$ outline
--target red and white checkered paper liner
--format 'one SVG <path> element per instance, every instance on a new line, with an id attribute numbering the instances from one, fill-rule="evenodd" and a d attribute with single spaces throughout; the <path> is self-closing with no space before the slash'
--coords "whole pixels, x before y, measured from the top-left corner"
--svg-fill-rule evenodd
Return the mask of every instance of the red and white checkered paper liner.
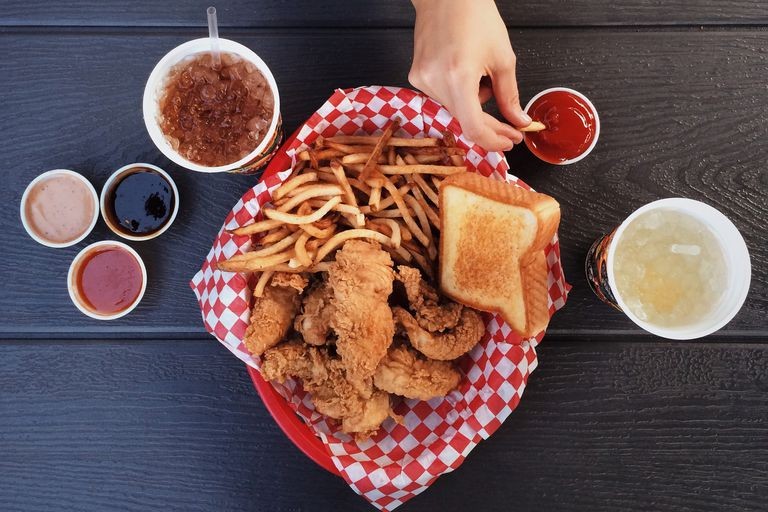
<path id="1" fill-rule="evenodd" d="M 316 412 L 307 393 L 294 381 L 273 385 L 325 443 L 338 470 L 351 487 L 378 508 L 390 511 L 427 488 L 438 476 L 456 469 L 476 444 L 493 433 L 518 404 L 530 375 L 537 365 L 536 348 L 544 333 L 523 341 L 498 315 L 487 314 L 487 335 L 460 363 L 465 376 L 459 388 L 446 397 L 428 401 L 402 400 L 394 411 L 404 417 L 403 425 L 388 419 L 373 439 L 361 443 L 340 432 L 337 425 Z M 472 171 L 530 188 L 506 172 L 509 167 L 502 153 L 487 152 L 462 136 L 459 124 L 443 107 L 420 93 L 404 88 L 374 86 L 337 91 L 301 127 L 286 153 L 294 164 L 296 154 L 322 136 L 378 133 L 395 115 L 401 119 L 400 135 L 441 137 L 446 129 L 455 134 L 459 145 L 467 150 L 467 162 Z M 249 319 L 250 287 L 242 275 L 212 270 L 212 263 L 250 250 L 250 237 L 232 237 L 225 230 L 252 223 L 273 192 L 292 171 L 288 169 L 266 176 L 246 193 L 230 212 L 201 269 L 190 282 L 198 299 L 206 329 L 246 364 L 258 368 L 260 362 L 250 356 L 242 341 Z M 565 280 L 560 262 L 559 244 L 556 236 L 546 251 L 549 268 L 548 282 L 550 315 L 564 306 L 570 287 Z"/>

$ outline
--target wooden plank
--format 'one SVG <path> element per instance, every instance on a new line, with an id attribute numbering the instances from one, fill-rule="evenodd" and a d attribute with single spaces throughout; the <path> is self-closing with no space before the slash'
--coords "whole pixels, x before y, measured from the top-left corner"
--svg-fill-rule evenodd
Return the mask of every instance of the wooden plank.
<path id="1" fill-rule="evenodd" d="M 670 0 L 662 3 L 637 0 L 618 2 L 598 2 L 582 0 L 543 2 L 530 0 L 497 3 L 503 18 L 511 27 L 552 26 L 679 25 L 704 25 L 715 24 L 730 25 L 765 24 L 768 20 L 764 4 L 757 0 Z M 132 3 L 130 9 L 117 0 L 79 0 L 67 2 L 8 0 L 4 4 L 0 25 L 9 26 L 187 26 L 204 27 L 206 23 L 205 9 L 213 2 L 194 0 L 170 7 L 167 3 L 140 0 Z M 224 27 L 398 27 L 413 26 L 414 12 L 410 2 L 398 0 L 371 2 L 346 1 L 320 2 L 305 0 L 290 2 L 255 2 L 247 0 L 234 0 L 218 7 L 220 23 Z"/>
<path id="2" fill-rule="evenodd" d="M 214 341 L 167 342 L 160 341 L 0 343 L 0 386 L 0 509 L 22 512 L 121 510 L 127 512 L 161 508 L 171 510 L 371 510 L 342 480 L 322 470 L 291 445 L 261 404 L 241 363 Z M 617 341 L 599 343 L 544 343 L 540 348 L 540 366 L 533 374 L 520 406 L 490 439 L 481 443 L 457 471 L 439 478 L 433 487 L 398 510 L 592 510 L 597 511 L 682 510 L 686 511 L 763 510 L 768 489 L 768 467 L 765 457 L 768 409 L 768 349 L 765 345 L 676 343 L 629 343 Z"/>
<path id="3" fill-rule="evenodd" d="M 52 36 L 24 30 L 0 33 L 0 43 L 7 57 L 0 83 L 4 107 L 0 113 L 0 170 L 5 184 L 0 189 L 2 237 L 6 257 L 0 276 L 5 291 L 0 297 L 0 335 L 47 336 L 152 335 L 173 336 L 203 333 L 198 311 L 186 283 L 200 265 L 224 217 L 254 178 L 198 175 L 174 167 L 154 149 L 143 126 L 140 105 L 144 82 L 156 61 L 171 47 L 193 36 L 189 31 L 138 36 L 131 31 L 63 32 Z M 728 336 L 763 335 L 768 311 L 768 254 L 763 227 L 768 220 L 767 126 L 758 113 L 768 110 L 765 84 L 768 79 L 768 36 L 764 31 L 642 32 L 616 29 L 511 32 L 519 57 L 520 90 L 524 101 L 546 87 L 565 85 L 584 91 L 596 103 L 604 126 L 594 154 L 576 165 L 558 169 L 538 162 L 521 146 L 509 153 L 513 171 L 536 188 L 557 197 L 563 206 L 562 247 L 566 275 L 574 286 L 568 306 L 554 317 L 550 334 L 616 335 L 637 331 L 629 321 L 592 297 L 583 274 L 583 257 L 593 240 L 612 229 L 634 209 L 651 200 L 676 195 L 703 200 L 723 210 L 743 232 L 752 253 L 753 285 L 744 309 L 727 328 Z M 148 161 L 170 170 L 181 189 L 182 211 L 171 230 L 155 241 L 133 244 L 149 263 L 150 284 L 145 300 L 132 315 L 106 325 L 85 318 L 70 304 L 65 287 L 66 268 L 80 247 L 52 251 L 28 239 L 18 220 L 17 206 L 25 185 L 42 170 L 65 167 L 81 170 L 99 186 L 114 169 L 132 161 Z M 240 31 L 235 38 L 257 50 L 271 66 L 281 88 L 284 125 L 289 134 L 328 97 L 333 88 L 375 83 L 405 85 L 411 53 L 408 29 L 381 31 L 356 30 Z M 86 242 L 111 237 L 102 222 Z"/>

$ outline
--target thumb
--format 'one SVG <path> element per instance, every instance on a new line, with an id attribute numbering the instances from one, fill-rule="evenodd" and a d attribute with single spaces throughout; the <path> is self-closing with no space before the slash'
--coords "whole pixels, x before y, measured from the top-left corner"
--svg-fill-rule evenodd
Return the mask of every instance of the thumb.
<path id="1" fill-rule="evenodd" d="M 520 101 L 516 76 L 514 60 L 506 65 L 495 70 L 492 81 L 494 94 L 497 104 L 503 116 L 513 125 L 520 128 L 529 125 L 532 121 L 528 115 L 524 113 L 520 105 Z"/>

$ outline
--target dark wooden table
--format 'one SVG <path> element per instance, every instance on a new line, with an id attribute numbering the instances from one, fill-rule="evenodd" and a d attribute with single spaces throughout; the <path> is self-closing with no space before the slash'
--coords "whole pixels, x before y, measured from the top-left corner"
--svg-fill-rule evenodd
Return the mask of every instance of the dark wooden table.
<path id="1" fill-rule="evenodd" d="M 478 445 L 462 467 L 401 508 L 410 510 L 765 510 L 768 505 L 768 169 L 768 10 L 764 2 L 749 0 L 629 0 L 618 2 L 521 0 L 500 5 L 520 61 L 518 74 L 523 101 L 547 86 L 571 86 L 589 95 L 600 112 L 604 128 L 597 148 L 586 160 L 563 169 L 543 165 L 521 147 L 508 153 L 513 172 L 538 189 L 559 198 L 563 211 L 561 238 L 565 273 L 574 287 L 566 308 L 556 315 L 540 352 L 540 364 L 518 409 L 491 439 Z M 153 147 L 143 126 L 140 104 L 145 80 L 160 57 L 179 43 L 205 34 L 205 2 L 5 0 L 0 8 L 0 239 L 4 253 L 0 284 L 0 511 L 201 510 L 370 510 L 344 483 L 303 456 L 279 430 L 254 391 L 242 364 L 204 332 L 196 302 L 187 284 L 206 253 L 224 215 L 255 178 L 197 175 L 172 165 Z M 583 273 L 583 258 L 590 243 L 644 203 L 672 195 L 702 200 L 724 211 L 742 231 L 753 257 L 752 290 L 740 314 L 722 331 L 698 342 L 668 342 L 646 334 L 591 295 Z M 71 258 L 87 243 L 113 237 L 101 221 L 91 236 L 77 247 L 55 250 L 38 245 L 24 234 L 17 211 L 25 184 L 42 171 L 62 167 L 81 171 L 99 187 L 114 169 L 139 160 L 167 168 L 180 187 L 182 208 L 172 229 L 156 241 L 132 244 L 146 260 L 151 281 L 141 306 L 128 317 L 108 324 L 87 319 L 70 304 L 64 280 Z M 411 57 L 413 12 L 407 0 L 368 2 L 269 2 L 234 0 L 218 6 L 223 35 L 250 46 L 271 66 L 280 88 L 286 130 L 294 130 L 335 88 L 371 84 L 405 85 Z"/>

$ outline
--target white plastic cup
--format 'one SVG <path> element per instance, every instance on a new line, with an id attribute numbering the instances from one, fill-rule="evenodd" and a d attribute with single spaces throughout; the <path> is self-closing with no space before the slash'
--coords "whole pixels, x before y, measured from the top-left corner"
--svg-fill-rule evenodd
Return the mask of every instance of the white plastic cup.
<path id="1" fill-rule="evenodd" d="M 247 172 L 261 167 L 277 149 L 281 135 L 280 112 L 280 100 L 277 85 L 269 68 L 257 54 L 242 44 L 226 39 L 219 38 L 219 51 L 227 53 L 234 53 L 256 66 L 266 79 L 271 89 L 274 99 L 274 110 L 268 131 L 259 145 L 245 157 L 233 163 L 221 166 L 207 167 L 190 161 L 178 153 L 167 140 L 159 125 L 159 100 L 163 92 L 165 81 L 171 68 L 183 60 L 195 54 L 211 51 L 211 43 L 209 38 L 200 38 L 181 44 L 169 52 L 160 60 L 151 73 L 146 84 L 143 97 L 143 117 L 149 135 L 156 147 L 168 158 L 175 163 L 187 169 L 205 173 L 228 172 Z"/>
<path id="2" fill-rule="evenodd" d="M 541 97 L 549 93 L 556 92 L 567 92 L 577 97 L 586 103 L 594 115 L 595 121 L 595 136 L 589 147 L 582 153 L 576 157 L 562 162 L 554 162 L 545 160 L 528 147 L 532 154 L 544 162 L 556 165 L 569 165 L 580 161 L 590 154 L 596 145 L 600 134 L 600 120 L 597 110 L 591 101 L 583 94 L 573 89 L 564 87 L 554 87 L 542 91 L 535 95 L 527 104 L 524 110 L 527 114 L 532 105 Z M 528 145 L 527 140 L 525 145 Z"/>
<path id="3" fill-rule="evenodd" d="M 669 198 L 652 202 L 635 211 L 612 233 L 596 241 L 588 255 L 587 262 L 587 273 L 591 288 L 604 301 L 620 309 L 637 325 L 648 332 L 668 339 L 687 340 L 704 337 L 722 328 L 734 317 L 743 305 L 749 290 L 751 279 L 751 264 L 748 249 L 743 238 L 733 223 L 718 210 L 702 202 L 683 198 Z M 654 210 L 676 211 L 692 217 L 707 226 L 718 242 L 725 259 L 727 276 L 726 280 L 727 284 L 724 295 L 716 309 L 705 317 L 690 325 L 671 327 L 659 326 L 641 319 L 635 315 L 627 305 L 616 286 L 615 265 L 616 248 L 628 226 L 639 216 Z"/>
<path id="4" fill-rule="evenodd" d="M 53 248 L 63 248 L 72 246 L 78 243 L 84 239 L 91 233 L 94 228 L 99 216 L 99 198 L 97 193 L 90 181 L 80 174 L 71 170 L 65 169 L 55 169 L 43 173 L 31 181 L 23 193 L 20 204 L 20 213 L 22 224 L 30 237 L 42 245 Z M 92 219 L 87 229 L 77 238 L 67 242 L 53 242 L 46 239 L 37 234 L 32 228 L 26 214 L 26 205 L 30 192 L 37 183 L 57 175 L 69 175 L 79 180 L 86 186 L 90 193 L 93 201 L 94 210 Z"/>
<path id="5" fill-rule="evenodd" d="M 125 239 L 133 241 L 143 241 L 152 239 L 157 237 L 169 229 L 176 217 L 179 209 L 179 194 L 178 189 L 174 181 L 169 174 L 160 168 L 151 164 L 145 163 L 133 163 L 124 166 L 113 173 L 107 180 L 102 188 L 99 204 L 100 209 L 103 220 L 112 232 Z M 119 179 L 136 169 L 150 169 L 163 177 L 171 186 L 174 203 L 173 209 L 169 218 L 162 228 L 154 232 L 144 235 L 135 235 L 127 233 L 119 229 L 112 221 L 107 213 L 107 207 L 106 202 Z"/>
<path id="6" fill-rule="evenodd" d="M 67 285 L 70 297 L 75 306 L 84 314 L 89 317 L 98 320 L 112 320 L 120 318 L 133 311 L 143 298 L 147 284 L 147 273 L 145 265 L 142 259 L 136 251 L 127 245 L 121 242 L 108 240 L 93 243 L 81 250 L 73 260 L 70 266 L 67 277 Z M 110 315 L 98 313 L 86 307 L 79 296 L 76 280 L 77 276 L 77 271 L 84 257 L 94 250 L 102 247 L 118 247 L 125 250 L 135 258 L 138 263 L 141 270 L 142 278 L 142 285 L 139 294 L 131 305 L 124 310 Z"/>

